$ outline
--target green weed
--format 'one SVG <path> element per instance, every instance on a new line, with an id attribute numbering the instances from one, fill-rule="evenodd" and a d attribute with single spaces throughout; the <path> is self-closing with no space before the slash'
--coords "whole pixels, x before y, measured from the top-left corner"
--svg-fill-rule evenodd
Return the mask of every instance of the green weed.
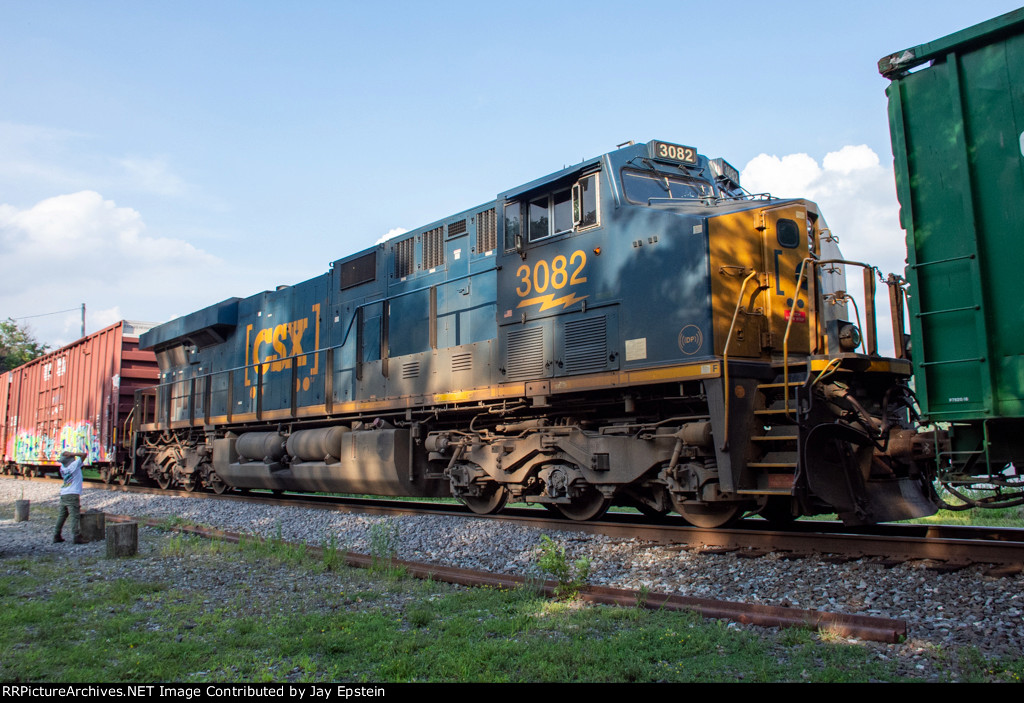
<path id="1" fill-rule="evenodd" d="M 329 571 L 333 571 L 345 566 L 347 562 L 347 557 L 348 549 L 338 549 L 338 541 L 336 535 L 330 535 L 321 545 L 322 560 L 324 568 Z"/>
<path id="2" fill-rule="evenodd" d="M 370 570 L 377 573 L 384 573 L 392 578 L 399 579 L 405 576 L 405 568 L 394 565 L 393 561 L 396 557 L 400 539 L 398 522 L 388 518 L 371 524 L 368 532 L 370 547 L 371 565 Z"/>
<path id="3" fill-rule="evenodd" d="M 570 563 L 566 555 L 565 547 L 556 543 L 547 535 L 543 535 L 541 543 L 538 547 L 538 560 L 537 565 L 541 573 L 548 575 L 556 581 L 555 597 L 564 600 L 574 600 L 582 587 L 586 584 L 589 577 L 590 561 L 586 556 Z"/>

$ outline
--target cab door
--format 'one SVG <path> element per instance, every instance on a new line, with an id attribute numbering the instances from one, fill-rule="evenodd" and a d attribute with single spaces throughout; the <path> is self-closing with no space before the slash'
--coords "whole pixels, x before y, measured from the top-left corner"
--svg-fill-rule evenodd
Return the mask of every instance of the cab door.
<path id="1" fill-rule="evenodd" d="M 802 279 L 798 283 L 803 263 L 808 256 L 807 211 L 803 204 L 788 204 L 778 207 L 761 210 L 759 228 L 762 234 L 763 264 L 766 275 L 766 288 L 761 298 L 768 323 L 769 344 L 765 344 L 781 352 L 791 312 L 793 319 L 788 338 L 788 353 L 807 354 L 810 349 L 808 325 L 811 318 L 807 279 L 813 273 L 808 266 L 804 267 Z"/>

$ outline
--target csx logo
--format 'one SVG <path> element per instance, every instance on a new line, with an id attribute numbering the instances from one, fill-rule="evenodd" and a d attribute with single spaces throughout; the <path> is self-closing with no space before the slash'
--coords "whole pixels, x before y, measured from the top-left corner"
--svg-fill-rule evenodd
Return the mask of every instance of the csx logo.
<path id="1" fill-rule="evenodd" d="M 278 325 L 272 328 L 261 329 L 256 335 L 252 347 L 252 358 L 254 363 L 258 364 L 262 362 L 262 370 L 264 374 L 269 372 L 283 370 L 289 364 L 283 360 L 290 356 L 297 356 L 296 366 L 306 366 L 307 360 L 302 348 L 302 337 L 308 326 L 308 318 L 303 318 L 298 320 Z M 271 347 L 274 353 L 269 353 Z"/>
<path id="2" fill-rule="evenodd" d="M 296 367 L 305 367 L 310 364 L 304 345 L 308 348 L 308 339 L 307 332 L 310 326 L 310 319 L 306 317 L 254 331 L 254 325 L 248 325 L 246 332 L 246 362 L 245 385 L 249 387 L 253 382 L 249 372 L 252 365 L 258 367 L 263 375 L 290 369 L 293 362 Z M 319 348 L 319 314 L 320 304 L 312 305 L 315 328 L 314 342 L 314 351 Z M 318 374 L 318 355 L 314 353 L 309 376 Z M 308 388 L 309 381 L 307 377 L 301 383 L 304 388 Z"/>

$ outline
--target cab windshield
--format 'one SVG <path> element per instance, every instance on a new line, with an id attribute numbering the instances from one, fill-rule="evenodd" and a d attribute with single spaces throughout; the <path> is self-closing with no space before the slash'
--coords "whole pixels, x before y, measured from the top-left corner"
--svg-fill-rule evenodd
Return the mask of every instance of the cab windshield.
<path id="1" fill-rule="evenodd" d="M 630 171 L 623 171 L 622 175 L 624 191 L 628 200 L 633 203 L 647 205 L 668 200 L 692 200 L 716 196 L 710 182 L 687 177 L 650 172 Z"/>

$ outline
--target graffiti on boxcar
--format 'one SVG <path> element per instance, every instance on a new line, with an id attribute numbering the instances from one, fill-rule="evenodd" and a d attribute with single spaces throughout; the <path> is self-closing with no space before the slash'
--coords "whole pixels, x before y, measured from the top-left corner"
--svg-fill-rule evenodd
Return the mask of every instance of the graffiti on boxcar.
<path id="1" fill-rule="evenodd" d="M 49 445 L 48 439 L 45 434 L 39 435 L 29 432 L 19 432 L 15 440 L 14 460 L 18 463 L 26 464 L 38 462 L 46 459 Z"/>
<path id="2" fill-rule="evenodd" d="M 98 433 L 94 431 L 92 422 L 78 422 L 64 425 L 57 436 L 52 437 L 45 433 L 38 433 L 30 431 L 21 431 L 14 439 L 14 461 L 20 464 L 32 464 L 42 462 L 56 462 L 63 451 L 87 453 L 86 464 L 104 460 L 104 454 Z"/>
<path id="3" fill-rule="evenodd" d="M 60 436 L 60 445 L 57 449 L 57 454 L 64 451 L 77 452 L 86 452 L 88 456 L 86 460 L 87 463 L 103 460 L 101 443 L 97 432 L 95 432 L 92 423 L 86 422 L 79 422 L 72 424 L 67 424 L 62 428 Z"/>

